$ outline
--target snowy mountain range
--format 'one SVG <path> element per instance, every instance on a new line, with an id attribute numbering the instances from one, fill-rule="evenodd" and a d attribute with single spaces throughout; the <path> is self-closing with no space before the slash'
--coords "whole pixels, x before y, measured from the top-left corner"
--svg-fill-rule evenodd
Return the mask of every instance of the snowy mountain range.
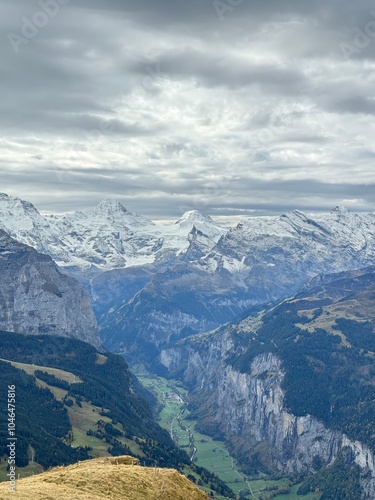
<path id="1" fill-rule="evenodd" d="M 200 259 L 199 266 L 207 271 L 214 272 L 225 270 L 233 274 L 250 271 L 258 264 L 268 267 L 276 266 L 278 259 L 278 247 L 289 252 L 292 259 L 304 260 L 307 264 L 312 255 L 319 256 L 322 263 L 331 262 L 332 270 L 345 268 L 344 261 L 350 257 L 351 267 L 356 267 L 355 260 L 361 265 L 370 263 L 374 256 L 375 214 L 354 214 L 338 206 L 328 214 L 313 219 L 298 210 L 276 217 L 251 217 L 229 230 L 216 224 L 210 217 L 195 210 L 187 212 L 174 224 L 158 225 L 146 217 L 130 212 L 118 201 L 104 200 L 91 210 L 74 212 L 64 215 L 52 215 L 42 216 L 31 203 L 0 193 L 0 227 L 17 240 L 51 256 L 60 267 L 100 272 L 115 269 L 142 266 L 184 255 L 186 260 L 193 261 Z M 344 250 L 333 257 L 331 248 Z M 315 270 L 307 271 L 312 277 L 316 274 Z"/>
<path id="2" fill-rule="evenodd" d="M 72 270 L 96 273 L 113 269 L 147 265 L 159 261 L 168 260 L 170 253 L 174 256 L 186 252 L 192 245 L 202 255 L 208 252 L 226 231 L 214 223 L 212 219 L 196 211 L 186 212 L 175 224 L 165 225 L 158 225 L 143 216 L 131 213 L 121 203 L 111 200 L 104 200 L 91 210 L 85 212 L 79 211 L 61 216 L 42 216 L 31 203 L 0 193 L 0 228 L 18 240 L 33 247 L 40 252 L 49 254 L 60 267 Z"/>
<path id="3" fill-rule="evenodd" d="M 187 212 L 174 224 L 162 225 L 130 212 L 118 201 L 105 200 L 91 210 L 56 216 L 42 216 L 31 203 L 0 193 L 0 227 L 15 238 L 51 256 L 65 271 L 76 275 L 87 285 L 98 317 L 104 343 L 110 348 L 127 354 L 138 351 L 139 343 L 150 352 L 184 336 L 215 328 L 252 307 L 262 305 L 293 295 L 315 276 L 362 268 L 373 264 L 375 256 L 375 214 L 353 214 L 338 206 L 328 214 L 312 218 L 297 210 L 277 217 L 251 217 L 232 228 L 222 228 L 208 216 L 196 211 Z"/>

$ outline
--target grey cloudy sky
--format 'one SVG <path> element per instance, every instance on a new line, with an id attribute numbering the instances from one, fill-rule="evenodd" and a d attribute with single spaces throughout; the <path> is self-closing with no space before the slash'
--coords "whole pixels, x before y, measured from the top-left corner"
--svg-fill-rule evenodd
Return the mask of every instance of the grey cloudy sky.
<path id="1" fill-rule="evenodd" d="M 1 51 L 0 110 L 0 190 L 32 201 L 41 211 L 63 211 L 89 207 L 106 197 L 118 198 L 130 209 L 155 218 L 174 217 L 189 209 L 200 209 L 213 215 L 270 214 L 297 208 L 308 211 L 325 211 L 340 203 L 355 211 L 374 211 L 375 105 L 375 9 L 374 2 L 345 0 L 121 0 L 3 0 L 0 9 Z"/>

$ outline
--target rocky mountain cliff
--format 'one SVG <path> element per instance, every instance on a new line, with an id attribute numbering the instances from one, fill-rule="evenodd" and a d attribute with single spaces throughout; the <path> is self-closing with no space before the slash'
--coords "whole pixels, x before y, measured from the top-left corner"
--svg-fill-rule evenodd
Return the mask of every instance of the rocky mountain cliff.
<path id="1" fill-rule="evenodd" d="M 182 378 L 192 391 L 191 404 L 201 429 L 215 436 L 224 438 L 238 458 L 248 467 L 277 470 L 290 475 L 315 473 L 335 463 L 343 452 L 352 467 L 359 466 L 362 491 L 361 498 L 370 500 L 375 497 L 375 426 L 374 422 L 375 372 L 373 361 L 375 354 L 375 269 L 369 268 L 364 270 L 322 278 L 311 283 L 312 288 L 258 315 L 206 334 L 198 335 L 177 343 L 174 348 L 163 350 L 160 357 L 162 365 L 173 375 Z"/>
<path id="2" fill-rule="evenodd" d="M 4 231 L 0 229 L 0 329 L 15 332 L 29 334 L 45 334 L 74 337 L 92 344 L 96 346 L 100 345 L 98 330 L 95 317 L 86 290 L 73 278 L 61 273 L 56 265 L 49 256 L 41 254 L 34 249 L 13 239 Z"/>

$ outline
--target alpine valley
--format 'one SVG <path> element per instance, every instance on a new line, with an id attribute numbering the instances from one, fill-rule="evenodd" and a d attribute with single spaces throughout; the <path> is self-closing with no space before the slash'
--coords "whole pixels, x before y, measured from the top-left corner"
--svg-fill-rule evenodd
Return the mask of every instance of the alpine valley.
<path id="1" fill-rule="evenodd" d="M 354 214 L 338 206 L 329 213 L 312 216 L 296 211 L 273 217 L 249 217 L 234 227 L 221 226 L 210 217 L 195 210 L 184 213 L 175 223 L 159 224 L 129 211 L 118 201 L 104 200 L 91 210 L 58 215 L 42 215 L 31 203 L 0 193 L 0 327 L 1 365 L 4 381 L 13 377 L 20 389 L 20 465 L 24 467 L 36 462 L 44 468 L 110 453 L 132 455 L 146 465 L 175 467 L 218 498 L 234 498 L 233 492 L 216 475 L 197 465 L 195 452 L 190 456 L 176 444 L 175 433 L 166 431 L 155 421 L 164 400 L 157 401 L 157 391 L 145 389 L 129 368 L 179 384 L 185 404 L 175 420 L 181 422 L 185 411 L 199 433 L 223 442 L 248 479 L 248 488 L 240 493 L 244 499 L 297 498 L 332 500 L 374 500 L 375 492 L 375 214 Z M 44 408 L 54 426 L 43 427 L 40 421 L 42 412 L 35 411 L 35 423 L 29 423 L 27 393 L 34 393 L 35 408 Z M 267 477 L 286 480 L 286 486 L 264 487 L 254 492 L 251 480 Z"/>

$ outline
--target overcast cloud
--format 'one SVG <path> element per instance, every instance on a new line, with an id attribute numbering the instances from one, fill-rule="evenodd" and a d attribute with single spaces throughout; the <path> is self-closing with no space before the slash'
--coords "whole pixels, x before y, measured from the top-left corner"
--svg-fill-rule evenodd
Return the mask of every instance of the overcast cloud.
<path id="1" fill-rule="evenodd" d="M 91 207 L 104 198 L 119 198 L 128 208 L 156 219 L 179 216 L 184 210 L 199 209 L 218 216 L 280 213 L 289 210 L 326 211 L 338 204 L 357 211 L 374 211 L 375 7 L 371 1 L 231 0 L 3 0 L 1 4 L 0 156 L 1 160 L 0 191 L 32 201 L 42 211 L 63 211 Z"/>

